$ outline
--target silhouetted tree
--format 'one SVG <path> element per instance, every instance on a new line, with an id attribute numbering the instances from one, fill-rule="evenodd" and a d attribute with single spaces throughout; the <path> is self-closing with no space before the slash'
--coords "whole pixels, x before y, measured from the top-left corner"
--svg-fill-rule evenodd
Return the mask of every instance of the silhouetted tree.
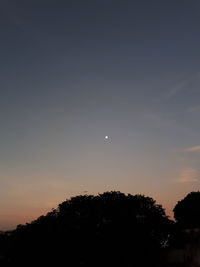
<path id="1" fill-rule="evenodd" d="M 173 210 L 174 212 L 174 217 L 176 221 L 172 228 L 169 240 L 169 245 L 168 256 L 168 260 L 172 261 L 174 265 L 172 266 L 197 266 L 198 262 L 198 254 L 200 242 L 200 191 L 196 192 L 191 192 L 184 198 L 177 203 Z"/>
<path id="2" fill-rule="evenodd" d="M 174 218 L 175 218 L 180 228 L 200 228 L 200 193 L 198 190 L 197 192 L 193 192 L 189 193 L 186 197 L 177 203 L 173 210 L 174 214 Z"/>
<path id="3" fill-rule="evenodd" d="M 171 224 L 164 212 L 163 208 L 159 205 L 151 198 L 140 195 L 126 195 L 120 192 L 106 192 L 97 196 L 89 195 L 83 195 L 74 197 L 59 204 L 58 208 L 37 219 L 30 224 L 20 225 L 14 230 L 9 238 L 9 242 L 8 257 L 10 266 L 24 265 L 28 266 L 30 262 L 35 265 L 44 264 L 44 265 L 53 264 L 60 267 L 63 263 L 67 266 L 103 266 L 144 266 L 152 264 L 156 266 L 160 264 L 160 260 L 159 256 L 168 237 Z"/>

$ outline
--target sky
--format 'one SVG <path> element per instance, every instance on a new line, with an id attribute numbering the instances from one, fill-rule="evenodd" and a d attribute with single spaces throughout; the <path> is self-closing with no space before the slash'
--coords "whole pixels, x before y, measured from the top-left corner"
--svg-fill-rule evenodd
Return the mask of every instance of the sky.
<path id="1" fill-rule="evenodd" d="M 28 222 L 49 211 L 65 200 L 76 195 L 102 193 L 106 191 L 119 191 L 132 194 L 143 194 L 153 198 L 166 209 L 166 213 L 171 217 L 174 205 L 191 191 L 198 191 L 200 184 L 200 119 L 200 2 L 196 0 L 171 0 L 167 1 L 153 0 L 24 0 L 0 0 L 0 7 L 0 230 L 10 229 L 19 224 Z"/>

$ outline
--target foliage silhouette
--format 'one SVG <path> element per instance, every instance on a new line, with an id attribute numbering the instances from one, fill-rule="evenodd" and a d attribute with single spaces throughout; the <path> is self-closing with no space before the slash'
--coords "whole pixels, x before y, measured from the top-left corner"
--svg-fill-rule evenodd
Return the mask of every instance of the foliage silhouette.
<path id="1" fill-rule="evenodd" d="M 165 253 L 167 266 L 199 266 L 200 262 L 199 261 L 200 235 L 200 192 L 198 191 L 196 192 L 192 192 L 185 196 L 182 200 L 178 201 L 173 210 L 174 212 L 174 217 L 177 223 L 174 223 L 170 233 L 169 242 L 168 241 L 169 246 Z"/>
<path id="2" fill-rule="evenodd" d="M 193 192 L 189 193 L 186 197 L 177 203 L 173 210 L 174 214 L 174 218 L 175 218 L 180 228 L 200 228 L 200 193 L 198 190 L 197 192 Z"/>
<path id="3" fill-rule="evenodd" d="M 160 266 L 160 255 L 168 237 L 171 225 L 171 222 L 165 214 L 164 209 L 151 198 L 140 195 L 126 195 L 120 192 L 106 192 L 97 196 L 89 195 L 84 195 L 73 197 L 58 205 L 58 208 L 53 210 L 45 215 L 40 217 L 31 223 L 24 225 L 20 225 L 7 236 L 7 250 L 5 254 L 4 266 L 26 266 L 31 264 L 36 266 L 42 264 L 46 266 L 50 264 L 70 266 L 129 266 L 144 266 L 152 264 L 155 266 Z"/>

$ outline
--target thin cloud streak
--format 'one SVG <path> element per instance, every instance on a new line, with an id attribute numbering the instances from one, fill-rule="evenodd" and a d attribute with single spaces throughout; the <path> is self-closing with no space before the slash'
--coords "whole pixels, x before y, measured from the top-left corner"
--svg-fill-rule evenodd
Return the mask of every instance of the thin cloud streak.
<path id="1" fill-rule="evenodd" d="M 191 152 L 193 152 L 200 151 L 200 145 L 196 146 L 195 146 L 187 148 L 186 151 Z"/>
<path id="2" fill-rule="evenodd" d="M 189 79 L 187 80 L 185 80 L 178 83 L 172 88 L 170 89 L 168 93 L 167 98 L 170 98 L 174 96 L 184 89 L 185 87 L 188 83 Z"/>
<path id="3" fill-rule="evenodd" d="M 185 79 L 184 79 L 168 90 L 167 97 L 169 99 L 173 97 L 174 96 L 175 96 L 186 88 L 186 86 L 188 86 L 191 82 L 197 78 L 199 78 L 200 74 L 200 72 L 197 73 L 192 75 Z M 189 89 L 188 87 L 187 89 Z"/>
<path id="4" fill-rule="evenodd" d="M 189 113 L 195 112 L 199 112 L 200 110 L 200 105 L 195 105 L 197 106 L 190 107 L 189 110 L 188 108 L 186 112 Z"/>
<path id="5" fill-rule="evenodd" d="M 198 182 L 199 180 L 199 175 L 197 170 L 193 168 L 189 167 L 187 168 L 185 168 L 181 170 L 179 176 L 175 181 L 177 183 L 183 184 L 185 183 L 189 183 Z"/>

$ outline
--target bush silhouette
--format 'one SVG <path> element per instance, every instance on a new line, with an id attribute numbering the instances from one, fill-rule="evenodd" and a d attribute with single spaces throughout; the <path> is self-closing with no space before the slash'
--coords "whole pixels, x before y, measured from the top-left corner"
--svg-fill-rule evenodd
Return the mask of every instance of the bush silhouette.
<path id="1" fill-rule="evenodd" d="M 160 263 L 159 255 L 168 237 L 171 224 L 162 207 L 156 203 L 153 199 L 142 195 L 126 195 L 120 192 L 106 192 L 97 196 L 89 195 L 84 195 L 73 197 L 58 205 L 58 208 L 53 210 L 45 215 L 40 217 L 31 223 L 24 225 L 19 225 L 8 237 L 7 266 L 15 266 L 19 265 L 28 266 L 32 264 L 36 266 L 40 264 L 46 265 L 53 264 L 57 266 L 95 266 L 144 266 L 151 264 L 158 267 Z"/>

